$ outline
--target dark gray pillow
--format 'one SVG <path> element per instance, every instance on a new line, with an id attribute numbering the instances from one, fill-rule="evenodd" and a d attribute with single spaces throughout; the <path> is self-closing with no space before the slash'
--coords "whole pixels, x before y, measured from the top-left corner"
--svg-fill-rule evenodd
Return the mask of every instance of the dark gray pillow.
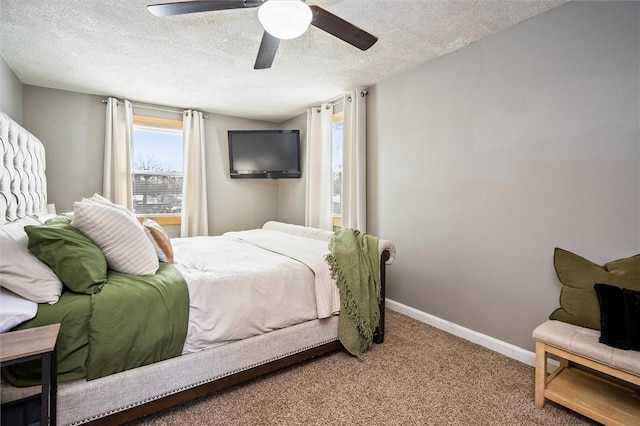
<path id="1" fill-rule="evenodd" d="M 594 288 L 598 298 L 600 309 L 601 333 L 599 341 L 610 346 L 622 349 L 640 350 L 640 291 L 637 291 L 601 283 L 596 283 Z"/>

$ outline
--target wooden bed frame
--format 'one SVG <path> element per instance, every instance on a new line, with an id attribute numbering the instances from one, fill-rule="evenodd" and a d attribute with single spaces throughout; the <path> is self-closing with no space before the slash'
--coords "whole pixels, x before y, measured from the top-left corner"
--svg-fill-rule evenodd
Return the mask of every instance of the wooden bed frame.
<path id="1" fill-rule="evenodd" d="M 343 348 L 341 343 L 337 340 L 332 342 L 283 358 L 227 376 L 217 380 L 171 395 L 119 412 L 101 418 L 88 423 L 92 425 L 109 425 L 120 424 L 131 421 L 212 393 L 253 379 L 332 352 Z M 379 344 L 384 343 L 385 299 L 385 288 L 386 282 L 385 263 L 390 257 L 389 250 L 384 250 L 381 255 L 380 262 L 381 295 L 380 310 L 380 323 L 374 336 L 374 343 Z"/>
<path id="2" fill-rule="evenodd" d="M 342 345 L 337 338 L 337 316 L 324 320 L 316 320 L 220 346 L 197 353 L 185 355 L 94 380 L 63 383 L 58 388 L 58 402 L 57 419 L 70 424 L 121 424 L 249 380 L 340 349 Z M 46 211 L 46 184 L 44 147 L 38 139 L 5 114 L 0 111 L 0 153 L 6 164 L 0 165 L 10 176 L 20 176 L 20 180 L 3 178 L 0 187 L 0 225 L 9 222 Z M 395 254 L 386 249 L 380 249 L 380 276 L 381 286 L 380 323 L 374 336 L 374 343 L 383 343 L 385 328 L 385 311 L 386 263 L 392 261 Z M 39 392 L 39 387 L 21 388 L 6 387 L 3 391 L 3 401 L 10 401 Z M 180 384 L 171 382 L 164 375 L 176 367 L 188 369 Z M 117 395 L 116 402 L 111 401 L 119 389 L 137 386 L 135 394 Z M 282 341 L 286 342 L 269 349 L 266 355 L 263 343 Z M 28 162 L 13 160 L 26 153 L 30 158 Z M 146 386 L 138 383 L 147 377 L 151 377 Z M 11 394 L 11 398 L 5 398 L 5 389 Z M 100 399 L 100 403 L 91 406 L 96 399 Z M 239 350 L 244 356 L 236 356 Z"/>
<path id="3" fill-rule="evenodd" d="M 298 347 L 293 343 L 290 348 L 291 354 L 247 368 L 240 368 L 236 371 L 205 383 L 159 397 L 155 396 L 152 388 L 146 399 L 138 397 L 128 399 L 126 407 L 112 406 L 108 408 L 100 408 L 100 413 L 90 417 L 83 415 L 79 417 L 71 416 L 71 421 L 67 418 L 57 424 L 74 424 L 112 425 L 125 423 L 218 391 L 326 354 L 342 349 L 342 344 L 336 339 L 311 348 L 297 351 Z M 384 341 L 386 266 L 385 262 L 390 258 L 389 250 L 383 250 L 380 259 L 381 301 L 379 305 L 381 315 L 380 322 L 374 335 L 374 342 L 381 345 Z M 76 385 L 72 382 L 68 383 L 75 386 L 74 395 L 83 394 L 85 387 L 90 392 L 97 392 L 94 387 L 96 381 L 86 381 Z M 161 365 L 169 361 L 175 361 L 187 363 L 193 354 L 187 354 L 165 361 L 145 366 L 147 367 L 160 368 L 160 371 L 169 371 Z M 61 396 L 58 391 L 58 398 L 57 419 L 68 417 L 65 408 L 60 405 L 62 399 L 66 399 L 63 406 L 70 405 L 70 396 Z M 97 385 L 100 395 L 105 395 L 107 401 L 109 391 L 114 389 L 112 385 L 102 383 Z M 37 406 L 39 398 L 31 397 L 27 410 Z M 140 368 L 114 374 L 105 378 L 115 378 L 120 375 L 125 375 Z M 247 341 L 258 338 L 267 338 L 272 332 L 245 339 Z M 39 391 L 39 386 L 29 388 L 28 396 Z M 232 348 L 239 340 L 213 349 L 225 347 Z M 142 394 L 147 395 L 143 386 Z M 62 383 L 63 388 L 68 384 Z"/>

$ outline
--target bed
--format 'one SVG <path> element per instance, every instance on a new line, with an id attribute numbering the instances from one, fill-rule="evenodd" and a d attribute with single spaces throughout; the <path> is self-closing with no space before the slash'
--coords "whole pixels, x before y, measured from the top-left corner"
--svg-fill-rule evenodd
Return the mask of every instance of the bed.
<path id="1" fill-rule="evenodd" d="M 161 265 L 160 270 L 170 269 L 169 275 L 177 273 L 184 279 L 188 293 L 188 314 L 182 314 L 182 331 L 171 334 L 170 341 L 160 358 L 139 362 L 141 366 L 115 366 L 112 370 L 93 372 L 86 371 L 69 375 L 66 367 L 60 371 L 57 399 L 57 424 L 109 424 L 122 423 L 323 354 L 343 348 L 338 336 L 339 298 L 324 261 L 333 233 L 312 228 L 270 221 L 260 229 L 229 233 L 222 236 L 171 240 L 174 262 Z M 0 177 L 0 231 L 25 221 L 61 220 L 71 226 L 78 218 L 49 218 L 45 215 L 47 202 L 44 150 L 40 141 L 4 114 L 0 112 L 0 141 L 4 163 Z M 380 322 L 373 339 L 377 344 L 384 341 L 384 302 L 385 268 L 395 258 L 395 247 L 389 241 L 377 240 L 376 257 L 380 280 L 379 301 Z M 2 381 L 2 401 L 7 402 L 39 392 L 39 386 L 17 387 Z M 96 300 L 119 287 L 110 282 L 98 292 L 87 294 L 84 300 Z M 99 321 L 105 323 L 110 319 L 103 312 L 118 308 L 106 304 Z M 130 283 L 124 277 L 109 273 L 122 281 L 123 288 Z M 156 285 L 152 294 L 168 286 L 163 282 Z M 97 358 L 85 365 L 103 365 L 103 361 Z M 40 311 L 52 310 L 51 306 L 39 303 Z M 41 318 L 37 316 L 17 328 Z M 176 312 L 175 307 L 168 307 L 166 312 Z M 183 340 L 175 338 L 184 332 Z M 163 309 L 154 307 L 155 314 Z"/>

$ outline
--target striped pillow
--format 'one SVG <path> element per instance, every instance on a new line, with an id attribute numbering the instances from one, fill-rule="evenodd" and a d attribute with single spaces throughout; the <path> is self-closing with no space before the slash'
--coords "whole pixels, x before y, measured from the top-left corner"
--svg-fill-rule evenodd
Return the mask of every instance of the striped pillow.
<path id="1" fill-rule="evenodd" d="M 110 270 L 135 275 L 151 275 L 156 273 L 159 267 L 158 259 L 155 250 L 138 221 L 130 213 L 106 204 L 83 201 L 74 203 L 74 218 L 72 224 L 91 239 L 103 251 Z"/>

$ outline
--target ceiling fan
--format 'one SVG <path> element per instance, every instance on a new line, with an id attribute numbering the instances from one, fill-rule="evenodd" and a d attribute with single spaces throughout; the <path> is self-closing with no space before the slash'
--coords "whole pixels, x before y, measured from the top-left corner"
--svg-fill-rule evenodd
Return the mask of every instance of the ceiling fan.
<path id="1" fill-rule="evenodd" d="M 259 7 L 258 14 L 259 19 L 265 29 L 253 69 L 265 69 L 271 67 L 281 39 L 293 39 L 303 34 L 310 24 L 364 51 L 368 49 L 376 43 L 378 38 L 320 7 L 315 5 L 307 6 L 304 0 L 192 0 L 186 1 L 148 5 L 148 10 L 156 16 L 168 16 L 222 10 L 252 8 Z"/>

